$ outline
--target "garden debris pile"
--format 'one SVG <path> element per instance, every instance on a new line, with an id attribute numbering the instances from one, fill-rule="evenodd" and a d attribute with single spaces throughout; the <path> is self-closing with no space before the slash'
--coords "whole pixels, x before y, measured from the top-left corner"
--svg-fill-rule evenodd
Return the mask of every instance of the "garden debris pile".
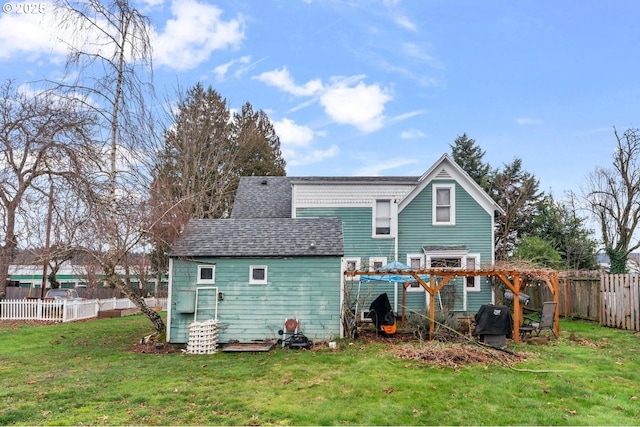
<path id="1" fill-rule="evenodd" d="M 469 364 L 498 364 L 512 366 L 527 359 L 524 354 L 504 352 L 482 346 L 470 344 L 450 343 L 445 344 L 437 342 L 430 342 L 418 345 L 412 344 L 405 344 L 394 346 L 395 357 L 402 359 L 414 360 L 457 369 Z"/>

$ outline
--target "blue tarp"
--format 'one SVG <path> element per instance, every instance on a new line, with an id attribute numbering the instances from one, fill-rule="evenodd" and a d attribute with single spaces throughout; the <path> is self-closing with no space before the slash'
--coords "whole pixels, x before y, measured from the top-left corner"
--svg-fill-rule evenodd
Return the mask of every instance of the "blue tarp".
<path id="1" fill-rule="evenodd" d="M 395 274 L 402 271 L 412 270 L 410 266 L 404 264 L 397 261 L 393 261 L 375 270 L 379 272 L 388 272 L 388 274 L 380 275 L 360 275 L 360 282 L 378 281 L 382 281 L 394 283 L 405 283 L 416 282 L 416 280 L 413 276 L 404 274 Z M 424 281 L 429 281 L 429 275 L 420 275 L 420 278 Z"/>

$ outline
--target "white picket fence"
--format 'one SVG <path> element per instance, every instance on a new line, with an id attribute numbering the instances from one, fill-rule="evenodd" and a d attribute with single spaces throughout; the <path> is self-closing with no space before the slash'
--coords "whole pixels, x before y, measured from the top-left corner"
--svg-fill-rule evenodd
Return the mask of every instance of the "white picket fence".
<path id="1" fill-rule="evenodd" d="M 112 298 L 108 299 L 99 299 L 100 310 L 128 309 L 132 308 L 136 308 L 135 304 L 131 300 L 127 298 Z M 167 298 L 144 298 L 145 303 L 150 307 L 160 307 L 163 311 L 167 311 Z"/>
<path id="2" fill-rule="evenodd" d="M 69 322 L 97 317 L 99 312 L 103 310 L 137 308 L 128 298 L 114 299 L 98 300 L 72 301 L 62 300 L 64 301 L 35 300 L 29 300 L 25 299 L 15 300 L 6 300 L 0 301 L 0 320 L 22 320 L 60 322 Z M 167 305 L 167 298 L 146 298 L 145 301 L 149 307 L 161 307 L 163 311 L 166 311 Z"/>

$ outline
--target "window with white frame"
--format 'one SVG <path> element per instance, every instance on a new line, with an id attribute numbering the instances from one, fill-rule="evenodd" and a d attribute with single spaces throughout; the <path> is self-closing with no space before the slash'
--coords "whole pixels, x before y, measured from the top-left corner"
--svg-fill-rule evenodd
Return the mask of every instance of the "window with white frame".
<path id="1" fill-rule="evenodd" d="M 251 265 L 250 268 L 250 273 L 249 284 L 267 284 L 267 265 Z"/>
<path id="2" fill-rule="evenodd" d="M 359 258 L 353 257 L 343 258 L 343 267 L 344 271 L 356 271 L 361 269 L 361 259 Z M 354 280 L 359 280 L 359 276 L 347 276 L 349 277 L 353 277 Z"/>
<path id="3" fill-rule="evenodd" d="M 374 208 L 374 217 L 373 221 L 374 227 L 373 234 L 374 236 L 387 237 L 391 236 L 391 224 L 392 220 L 391 215 L 391 200 L 376 200 Z"/>
<path id="4" fill-rule="evenodd" d="M 196 284 L 215 284 L 215 265 L 198 265 L 198 274 Z"/>
<path id="5" fill-rule="evenodd" d="M 421 254 L 407 254 L 407 265 L 413 270 L 418 270 L 424 268 L 424 256 Z M 411 284 L 407 287 L 407 291 L 424 291 L 424 289 L 419 283 L 415 282 L 411 282 Z"/>
<path id="6" fill-rule="evenodd" d="M 369 260 L 369 269 L 370 271 L 374 271 L 379 269 L 383 266 L 387 264 L 387 258 L 385 257 L 370 257 Z"/>
<path id="7" fill-rule="evenodd" d="M 455 225 L 455 185 L 451 184 L 434 184 L 432 189 L 433 191 L 433 204 L 432 221 L 433 225 Z"/>
<path id="8" fill-rule="evenodd" d="M 468 269 L 470 270 L 479 269 L 480 262 L 480 258 L 479 254 L 474 254 L 460 253 L 460 251 L 455 251 L 448 253 L 426 253 L 426 258 L 427 268 L 463 269 Z M 465 289 L 468 291 L 480 291 L 480 276 L 470 276 L 465 278 Z"/>
<path id="9" fill-rule="evenodd" d="M 458 269 L 462 268 L 463 258 L 462 256 L 436 256 L 434 257 L 429 257 L 429 267 L 432 268 L 454 269 Z"/>
<path id="10" fill-rule="evenodd" d="M 480 291 L 480 276 L 471 276 L 467 277 L 465 283 L 467 291 Z M 467 255 L 465 260 L 466 262 L 466 270 L 475 270 L 479 269 L 480 262 L 479 261 L 479 255 Z"/>

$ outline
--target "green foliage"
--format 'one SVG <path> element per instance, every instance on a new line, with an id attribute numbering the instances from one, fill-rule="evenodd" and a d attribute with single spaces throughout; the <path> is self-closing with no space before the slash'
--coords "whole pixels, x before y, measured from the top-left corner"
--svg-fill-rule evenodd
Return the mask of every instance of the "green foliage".
<path id="1" fill-rule="evenodd" d="M 515 247 L 519 237 L 526 235 L 532 228 L 534 219 L 537 214 L 537 205 L 543 196 L 543 192 L 539 192 L 539 180 L 532 174 L 522 169 L 522 159 L 516 158 L 512 163 L 504 165 L 502 169 L 495 172 L 491 181 L 490 195 L 506 213 L 496 218 L 496 260 L 506 260 Z"/>
<path id="2" fill-rule="evenodd" d="M 502 363 L 505 353 L 493 352 L 494 364 L 460 365 L 458 369 L 447 368 L 419 359 L 397 358 L 398 342 L 391 337 L 385 345 L 359 341 L 348 343 L 336 350 L 317 348 L 312 351 L 300 351 L 278 348 L 268 353 L 220 353 L 209 355 L 130 353 L 136 341 L 149 333 L 148 323 L 142 315 L 77 323 L 40 326 L 0 324 L 0 425 L 409 425 L 636 425 L 640 415 L 637 399 L 640 380 L 640 343 L 633 332 L 605 328 L 594 323 L 561 321 L 561 339 L 539 346 L 509 344 L 509 348 L 528 357 L 512 369 Z M 428 350 L 430 343 L 403 343 Z"/>
<path id="3" fill-rule="evenodd" d="M 564 267 L 562 258 L 559 252 L 555 249 L 551 243 L 539 237 L 529 236 L 525 236 L 520 242 L 513 252 L 512 258 L 527 261 L 539 266 L 554 269 L 561 269 Z"/>
<path id="4" fill-rule="evenodd" d="M 240 113 L 232 114 L 226 100 L 211 87 L 205 88 L 199 83 L 183 95 L 173 115 L 173 123 L 165 132 L 164 149 L 157 163 L 154 190 L 160 192 L 154 198 L 159 203 L 158 197 L 181 206 L 184 217 L 205 218 L 223 218 L 230 214 L 238 182 L 241 176 L 260 175 L 285 175 L 285 163 L 280 150 L 280 141 L 267 115 L 262 111 L 255 112 L 250 103 L 244 104 Z"/>
<path id="5" fill-rule="evenodd" d="M 605 251 L 609 257 L 610 263 L 610 274 L 622 274 L 627 273 L 627 265 L 628 255 L 626 250 L 616 250 L 613 248 L 605 248 Z"/>
<path id="6" fill-rule="evenodd" d="M 548 242 L 560 253 L 563 261 L 561 269 L 581 269 L 594 270 L 599 268 L 596 258 L 597 244 L 593 236 L 593 232 L 587 228 L 585 218 L 578 216 L 575 206 L 575 197 L 571 193 L 564 202 L 558 202 L 550 195 L 544 196 L 538 204 L 538 213 L 533 220 L 530 235 L 539 237 Z"/>

